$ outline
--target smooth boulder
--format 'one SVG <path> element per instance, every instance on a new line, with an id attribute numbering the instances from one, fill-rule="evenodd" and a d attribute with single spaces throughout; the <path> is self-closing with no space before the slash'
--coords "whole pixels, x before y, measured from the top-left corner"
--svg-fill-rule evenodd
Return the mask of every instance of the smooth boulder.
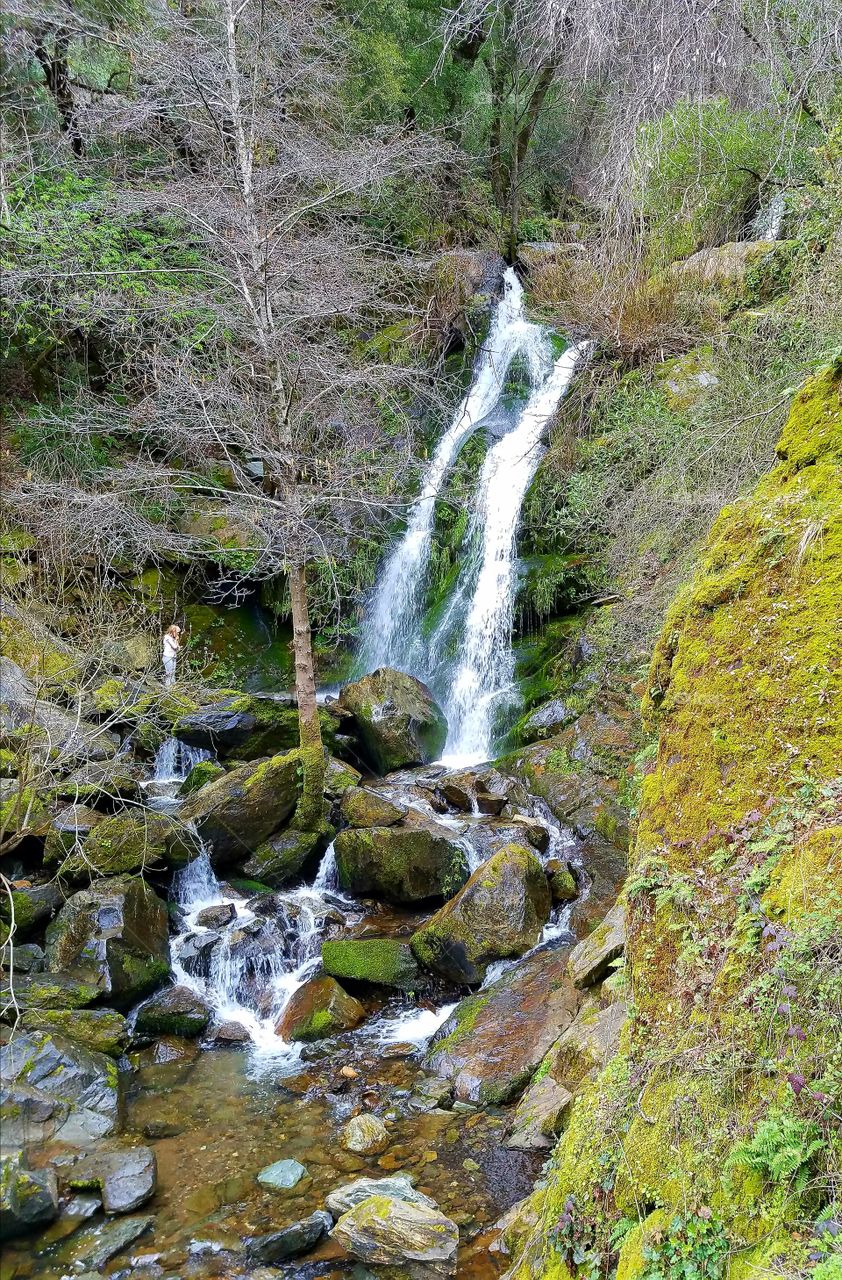
<path id="1" fill-rule="evenodd" d="M 333 1224 L 333 1217 L 320 1209 L 305 1219 L 299 1220 L 280 1230 L 262 1235 L 246 1238 L 246 1254 L 249 1264 L 255 1266 L 265 1266 L 280 1262 L 309 1251 L 329 1232 Z"/>
<path id="2" fill-rule="evenodd" d="M 435 1202 L 431 1199 L 415 1189 L 408 1174 L 401 1173 L 378 1178 L 363 1177 L 341 1186 L 328 1194 L 326 1200 L 328 1210 L 337 1218 L 373 1195 L 390 1198 L 435 1209 Z"/>
<path id="3" fill-rule="evenodd" d="M 350 995 L 331 977 L 309 979 L 293 993 L 276 1028 L 277 1034 L 287 1042 L 312 1042 L 355 1027 L 366 1015 L 362 1005 Z"/>
<path id="4" fill-rule="evenodd" d="M 341 1144 L 344 1149 L 353 1153 L 363 1155 L 379 1154 L 386 1150 L 390 1142 L 389 1132 L 381 1119 L 376 1115 L 369 1113 L 363 1113 L 350 1119 L 343 1130 Z"/>
<path id="5" fill-rule="evenodd" d="M 345 821 L 350 827 L 363 828 L 392 826 L 403 818 L 407 811 L 405 806 L 394 802 L 376 792 L 364 787 L 355 787 L 345 791 L 340 802 L 340 811 Z"/>
<path id="6" fill-rule="evenodd" d="M 69 851 L 60 868 L 61 876 L 88 875 L 93 877 L 131 873 L 162 866 L 182 867 L 201 853 L 201 844 L 193 831 L 183 823 L 167 815 L 150 812 L 122 812 L 108 817 L 97 814 L 97 821 L 89 831 L 82 846 Z"/>
<path id="7" fill-rule="evenodd" d="M 322 963 L 326 973 L 335 978 L 369 983 L 404 990 L 417 991 L 422 981 L 417 962 L 408 943 L 395 939 L 339 939 L 322 943 Z"/>
<path id="8" fill-rule="evenodd" d="M 299 756 L 296 751 L 258 762 L 240 765 L 187 798 L 181 812 L 182 820 L 193 823 L 201 839 L 209 845 L 214 867 L 241 864 L 265 841 L 277 832 L 292 814 L 298 799 Z"/>
<path id="9" fill-rule="evenodd" d="M 157 1184 L 157 1165 L 154 1151 L 145 1146 L 99 1149 L 83 1152 L 78 1156 L 57 1161 L 62 1181 L 72 1188 L 85 1190 L 95 1186 L 100 1192 L 104 1212 L 109 1215 L 118 1215 L 131 1212 L 149 1199 L 154 1194 Z"/>
<path id="10" fill-rule="evenodd" d="M 40 688 L 36 687 L 19 666 L 6 656 L 0 656 L 0 728 L 5 732 L 40 730 L 39 738 L 48 746 L 52 758 L 63 762 L 101 760 L 114 756 L 121 742 L 117 735 L 64 710 L 45 698 Z"/>
<path id="11" fill-rule="evenodd" d="M 160 1035 L 192 1038 L 201 1034 L 207 1026 L 211 1016 L 211 1010 L 207 1003 L 190 988 L 183 985 L 175 985 L 161 992 L 141 1006 L 136 1015 L 135 1028 L 140 1035 Z"/>
<path id="12" fill-rule="evenodd" d="M 401 1268 L 401 1273 L 414 1280 L 438 1280 L 455 1275 L 459 1235 L 457 1226 L 436 1208 L 406 1202 L 380 1195 L 374 1195 L 343 1214 L 333 1229 L 332 1238 L 352 1257 L 368 1265 Z"/>
<path id="13" fill-rule="evenodd" d="M 126 1007 L 156 988 L 170 972 L 167 906 L 139 876 L 120 876 L 96 881 L 70 898 L 48 928 L 46 955 L 48 969 L 82 979 L 95 985 L 119 1007 Z"/>
<path id="14" fill-rule="evenodd" d="M 368 758 L 378 773 L 383 774 L 408 766 L 428 763 L 440 758 L 447 736 L 447 723 L 430 690 L 414 677 L 390 668 L 381 668 L 342 689 L 338 700 L 340 709 L 352 715 L 360 742 Z"/>
<path id="15" fill-rule="evenodd" d="M 447 836 L 426 828 L 389 827 L 346 830 L 338 832 L 334 843 L 340 887 L 354 895 L 373 896 L 398 904 L 449 896 L 457 891 L 468 878 L 468 867 L 464 850 Z"/>
<path id="16" fill-rule="evenodd" d="M 538 942 L 551 908 L 551 895 L 541 863 L 533 853 L 522 846 L 508 845 L 475 872 L 456 896 L 442 907 L 412 938 L 412 950 L 421 964 L 451 981 L 472 984 L 481 982 L 489 963 L 501 959 L 519 957 Z"/>
<path id="17" fill-rule="evenodd" d="M 319 831 L 301 831 L 291 828 L 281 832 L 259 846 L 243 865 L 243 875 L 273 888 L 280 888 L 299 876 L 307 861 L 324 852 L 334 829 L 325 824 Z"/>

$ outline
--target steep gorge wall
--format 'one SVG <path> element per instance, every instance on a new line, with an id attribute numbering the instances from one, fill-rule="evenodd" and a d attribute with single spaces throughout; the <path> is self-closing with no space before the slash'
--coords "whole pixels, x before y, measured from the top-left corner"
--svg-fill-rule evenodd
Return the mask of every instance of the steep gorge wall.
<path id="1" fill-rule="evenodd" d="M 749 1280 L 807 1276 L 835 1280 L 842 1272 L 840 1246 L 820 1221 L 839 1218 L 842 1091 L 842 622 L 842 364 L 838 361 L 797 394 L 772 469 L 752 495 L 724 509 L 712 529 L 696 577 L 679 593 L 666 619 L 652 664 L 643 713 L 660 734 L 657 761 L 646 779 L 626 895 L 631 1006 L 619 1053 L 577 1099 L 542 1188 L 525 1203 L 507 1241 L 514 1256 L 508 1280 L 598 1280 L 616 1274 L 618 1280 L 694 1275 Z"/>

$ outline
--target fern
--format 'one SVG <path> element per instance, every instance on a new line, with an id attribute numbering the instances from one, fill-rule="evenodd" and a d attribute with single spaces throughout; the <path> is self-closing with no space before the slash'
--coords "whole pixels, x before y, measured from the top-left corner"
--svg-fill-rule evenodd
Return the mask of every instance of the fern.
<path id="1" fill-rule="evenodd" d="M 800 1193 L 807 1184 L 812 1160 L 825 1146 L 815 1123 L 776 1109 L 759 1123 L 751 1139 L 736 1146 L 728 1159 L 728 1167 L 738 1166 L 758 1172 L 768 1181 L 776 1185 L 789 1184 L 794 1192 Z"/>

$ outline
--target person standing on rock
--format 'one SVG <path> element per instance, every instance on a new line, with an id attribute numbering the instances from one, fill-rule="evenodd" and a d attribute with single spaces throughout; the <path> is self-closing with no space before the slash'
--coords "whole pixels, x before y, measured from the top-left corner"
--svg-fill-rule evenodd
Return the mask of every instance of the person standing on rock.
<path id="1" fill-rule="evenodd" d="M 168 687 L 174 685 L 176 674 L 177 655 L 181 647 L 180 642 L 181 629 L 177 624 L 173 624 L 165 631 L 163 639 L 163 662 L 165 677 L 164 683 Z"/>

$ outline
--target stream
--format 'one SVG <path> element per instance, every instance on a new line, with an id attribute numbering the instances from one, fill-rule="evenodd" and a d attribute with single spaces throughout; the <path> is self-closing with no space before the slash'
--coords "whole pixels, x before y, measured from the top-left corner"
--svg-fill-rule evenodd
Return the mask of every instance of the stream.
<path id="1" fill-rule="evenodd" d="M 506 1111 L 459 1101 L 447 1110 L 424 1094 L 421 1054 L 468 989 L 435 980 L 419 993 L 359 994 L 367 1016 L 357 1029 L 314 1044 L 287 1043 L 276 1030 L 292 994 L 320 969 L 322 943 L 332 937 L 408 939 L 434 908 L 422 903 L 415 910 L 356 900 L 340 890 L 332 843 L 296 887 L 257 894 L 216 874 L 206 849 L 173 876 L 170 892 L 171 963 L 174 981 L 207 1001 L 219 1032 L 208 1048 L 165 1038 L 134 1053 L 126 1085 L 126 1133 L 153 1148 L 159 1166 L 153 1225 L 134 1246 L 103 1267 L 106 1274 L 137 1277 L 294 1276 L 362 1277 L 327 1238 L 303 1261 L 251 1271 L 243 1260 L 242 1240 L 322 1209 L 327 1193 L 354 1177 L 405 1171 L 460 1227 L 459 1277 L 490 1280 L 504 1271 L 507 1259 L 489 1248 L 491 1228 L 505 1210 L 533 1188 L 544 1154 L 505 1147 Z M 540 860 L 562 859 L 576 870 L 580 905 L 589 885 L 574 832 L 558 823 L 544 802 L 521 791 L 506 799 L 506 817 L 432 802 L 453 772 L 491 760 L 499 724 L 518 705 L 510 635 L 517 584 L 516 537 L 521 504 L 543 453 L 546 428 L 589 345 L 573 345 L 556 358 L 548 331 L 526 319 L 521 283 L 510 269 L 469 389 L 435 450 L 403 535 L 388 555 L 369 606 L 360 662 L 367 671 L 388 664 L 427 682 L 448 716 L 448 737 L 441 762 L 364 782 L 377 794 L 406 808 L 409 822 L 442 832 L 462 849 L 473 872 L 526 821 L 540 827 Z M 448 606 L 433 635 L 422 637 L 419 623 L 432 542 L 434 504 L 464 443 L 493 416 L 496 431 L 477 481 L 461 571 Z M 1 1278 L 78 1275 L 78 1243 L 65 1215 L 38 1238 L 6 1248 Z M 211 753 L 171 738 L 161 746 L 144 786 L 146 802 L 155 812 L 178 813 L 180 787 L 192 767 Z M 372 1110 L 388 1124 L 391 1140 L 384 1155 L 362 1157 L 342 1148 L 339 1137 L 349 1115 Z M 571 944 L 571 903 L 555 905 L 538 944 L 524 958 L 491 964 L 481 987 L 486 991 L 535 952 Z M 282 1159 L 301 1161 L 307 1176 L 286 1193 L 262 1187 L 254 1177 L 262 1167 Z M 506 376 L 517 358 L 528 372 L 528 387 L 520 403 L 500 416 Z"/>

